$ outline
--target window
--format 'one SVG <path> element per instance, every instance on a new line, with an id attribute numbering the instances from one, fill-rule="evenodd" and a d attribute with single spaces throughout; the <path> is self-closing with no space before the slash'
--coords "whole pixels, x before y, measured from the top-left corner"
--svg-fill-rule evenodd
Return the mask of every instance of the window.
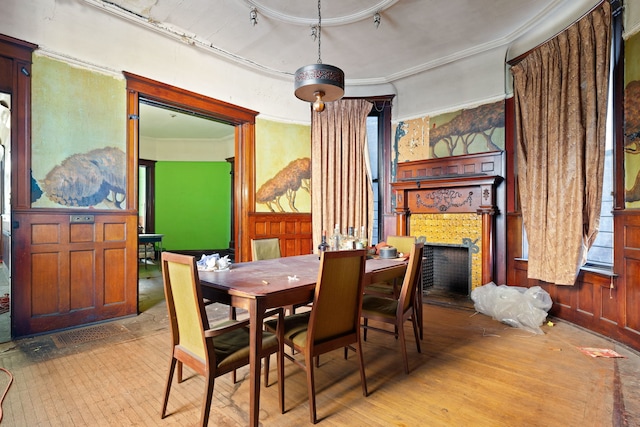
<path id="1" fill-rule="evenodd" d="M 614 155 L 613 104 L 614 100 L 613 91 L 614 67 L 613 56 L 617 42 L 613 33 L 612 56 L 610 62 L 609 88 L 607 112 L 605 156 L 604 163 L 601 209 L 599 229 L 595 241 L 587 254 L 586 267 L 604 268 L 609 269 L 613 267 L 613 256 L 614 234 L 613 212 L 614 204 L 613 186 L 615 178 L 614 173 Z M 523 258 L 528 258 L 528 245 L 526 233 L 523 227 Z"/>
<path id="2" fill-rule="evenodd" d="M 600 227 L 595 241 L 587 255 L 587 265 L 597 267 L 609 267 L 613 266 L 613 210 L 614 205 L 613 188 L 614 175 L 613 160 L 614 155 L 613 144 L 613 97 L 611 79 L 610 79 L 608 103 L 607 116 L 606 140 L 601 209 L 600 222 Z M 613 70 L 611 70 L 611 76 L 613 76 Z"/>
<path id="3" fill-rule="evenodd" d="M 390 208 L 390 190 L 384 188 L 389 187 L 388 182 L 389 171 L 385 169 L 385 165 L 391 164 L 390 154 L 391 150 L 391 102 L 393 95 L 373 98 L 368 99 L 373 103 L 373 107 L 367 119 L 367 140 L 372 178 L 373 193 L 374 215 L 370 245 L 374 245 L 381 241 L 385 233 L 384 227 L 385 207 Z M 395 230 L 390 234 L 395 234 Z"/>
<path id="4" fill-rule="evenodd" d="M 378 140 L 379 128 L 379 124 L 380 120 L 377 114 L 372 116 L 371 113 L 367 119 L 367 144 L 369 152 L 369 157 L 371 169 L 371 176 L 373 191 L 373 207 L 374 211 L 373 220 L 373 225 L 370 245 L 376 245 L 379 241 L 379 223 L 381 215 L 380 212 L 379 172 L 378 168 L 379 162 L 379 144 Z"/>

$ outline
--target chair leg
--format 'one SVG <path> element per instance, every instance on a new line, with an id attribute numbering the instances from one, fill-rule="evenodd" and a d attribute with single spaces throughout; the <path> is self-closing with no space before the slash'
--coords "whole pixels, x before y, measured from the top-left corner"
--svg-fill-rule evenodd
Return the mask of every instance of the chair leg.
<path id="1" fill-rule="evenodd" d="M 284 402 L 284 329 L 283 314 L 281 311 L 279 314 L 276 333 L 278 338 L 277 366 L 278 372 L 278 380 L 279 402 L 281 413 L 283 414 L 285 413 Z"/>
<path id="2" fill-rule="evenodd" d="M 176 359 L 172 357 L 170 363 L 165 392 L 162 409 L 161 414 L 161 418 L 165 418 L 166 414 L 166 410 L 172 381 L 175 368 L 176 368 Z"/>
<path id="3" fill-rule="evenodd" d="M 178 361 L 177 364 L 177 374 L 178 372 L 177 378 L 177 382 L 180 383 L 183 381 L 183 366 L 182 362 Z"/>
<path id="4" fill-rule="evenodd" d="M 363 324 L 364 328 L 363 333 L 363 338 L 365 342 L 367 338 L 367 333 L 368 327 L 367 329 L 368 323 L 368 319 L 366 318 L 364 318 Z"/>
<path id="5" fill-rule="evenodd" d="M 264 386 L 267 387 L 269 386 L 269 379 L 270 359 L 270 355 L 267 355 L 264 359 Z"/>
<path id="6" fill-rule="evenodd" d="M 363 396 L 367 397 L 368 395 L 364 365 L 364 361 L 362 348 L 361 341 L 358 340 L 356 344 L 356 352 L 359 360 L 359 364 Z"/>
<path id="7" fill-rule="evenodd" d="M 207 427 L 208 421 L 213 392 L 214 387 L 215 377 L 210 371 L 205 377 L 206 384 L 206 388 L 201 411 L 201 427 Z"/>
<path id="8" fill-rule="evenodd" d="M 421 286 L 422 281 L 420 279 L 417 289 L 417 295 L 415 301 L 415 306 L 414 310 L 417 316 L 417 323 L 419 327 L 419 334 L 421 341 L 423 338 L 423 299 L 422 284 Z"/>
<path id="9" fill-rule="evenodd" d="M 408 359 L 407 352 L 405 335 L 404 333 L 404 329 L 401 324 L 400 326 L 396 325 L 396 329 L 398 332 L 398 337 L 399 337 L 402 354 L 404 365 L 405 374 L 409 374 Z"/>
<path id="10" fill-rule="evenodd" d="M 416 345 L 418 353 L 421 353 L 420 341 L 418 337 L 418 320 L 417 322 L 416 316 L 412 315 L 411 317 L 414 334 L 416 342 Z"/>
<path id="11" fill-rule="evenodd" d="M 307 377 L 308 393 L 310 413 L 310 420 L 313 424 L 317 424 L 315 391 L 313 358 L 307 353 L 305 356 L 305 361 Z"/>

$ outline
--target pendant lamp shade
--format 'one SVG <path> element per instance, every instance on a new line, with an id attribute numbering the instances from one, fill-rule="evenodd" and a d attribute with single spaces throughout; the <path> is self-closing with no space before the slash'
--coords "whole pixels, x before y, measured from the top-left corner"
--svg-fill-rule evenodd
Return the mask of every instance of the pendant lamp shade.
<path id="1" fill-rule="evenodd" d="M 318 63 L 300 67 L 295 74 L 295 96 L 300 99 L 305 101 L 312 102 L 316 101 L 317 96 L 316 93 L 320 92 L 324 94 L 321 97 L 324 102 L 331 102 L 340 99 L 344 94 L 344 73 L 340 68 L 326 64 Z"/>

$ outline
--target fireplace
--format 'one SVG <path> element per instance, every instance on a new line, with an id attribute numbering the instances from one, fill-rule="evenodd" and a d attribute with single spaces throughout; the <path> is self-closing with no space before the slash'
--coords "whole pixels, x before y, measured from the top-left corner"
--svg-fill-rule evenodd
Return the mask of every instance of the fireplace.
<path id="1" fill-rule="evenodd" d="M 396 182 L 391 184 L 395 199 L 396 226 L 397 234 L 426 237 L 425 251 L 428 255 L 425 268 L 429 269 L 427 278 L 430 282 L 423 280 L 423 286 L 438 288 L 448 288 L 447 292 L 468 296 L 474 288 L 494 280 L 495 263 L 496 219 L 499 213 L 496 201 L 496 188 L 502 182 L 503 152 L 491 152 L 477 154 L 409 162 L 398 164 Z M 451 263 L 456 266 L 449 269 Z"/>
<path id="2" fill-rule="evenodd" d="M 424 250 L 422 274 L 422 281 L 423 291 L 442 294 L 450 294 L 467 297 L 470 295 L 471 285 L 471 272 L 472 268 L 469 248 L 464 246 L 426 244 Z"/>

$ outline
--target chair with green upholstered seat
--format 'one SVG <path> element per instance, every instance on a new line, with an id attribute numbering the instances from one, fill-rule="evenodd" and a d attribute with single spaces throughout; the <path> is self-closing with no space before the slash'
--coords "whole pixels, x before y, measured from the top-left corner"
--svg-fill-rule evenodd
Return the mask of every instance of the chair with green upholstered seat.
<path id="1" fill-rule="evenodd" d="M 398 298 L 400 288 L 401 280 L 395 280 L 395 277 L 390 277 L 389 280 L 383 280 L 372 283 L 365 287 L 365 293 L 386 297 L 391 296 Z M 412 247 L 416 240 L 415 236 L 388 236 L 385 243 L 396 248 L 398 253 L 408 257 Z"/>
<path id="2" fill-rule="evenodd" d="M 360 315 L 362 304 L 363 284 L 366 256 L 366 250 L 351 250 L 347 251 L 322 252 L 313 303 L 310 311 L 287 316 L 283 319 L 268 320 L 265 324 L 268 330 L 276 331 L 281 341 L 304 355 L 304 363 L 283 352 L 278 353 L 280 358 L 287 357 L 306 371 L 311 423 L 317 423 L 313 359 L 327 352 L 353 345 L 358 357 L 363 395 L 367 397 L 367 391 L 363 357 L 360 336 Z"/>
<path id="3" fill-rule="evenodd" d="M 420 340 L 418 332 L 417 311 L 415 302 L 416 294 L 416 287 L 419 285 L 424 243 L 414 243 L 411 250 L 407 268 L 398 299 L 366 294 L 363 299 L 362 315 L 365 341 L 367 336 L 367 330 L 370 329 L 393 334 L 400 339 L 405 373 L 409 373 L 408 361 L 405 336 L 403 326 L 405 321 L 411 320 L 418 352 L 420 352 Z M 394 325 L 394 332 L 380 327 L 369 325 L 370 320 Z"/>
<path id="4" fill-rule="evenodd" d="M 162 267 L 166 302 L 171 332 L 171 358 L 161 414 L 162 419 L 167 415 L 167 406 L 174 372 L 177 368 L 177 383 L 182 382 L 182 368 L 184 364 L 205 377 L 206 390 L 203 398 L 200 421 L 200 425 L 207 426 L 214 386 L 215 378 L 249 364 L 250 340 L 248 321 L 229 320 L 210 328 L 202 294 L 195 257 L 167 252 L 162 252 Z M 264 331 L 260 358 L 265 358 L 265 385 L 268 385 L 268 359 L 271 354 L 282 350 L 282 341 L 278 341 L 275 334 Z M 278 357 L 278 377 L 281 405 L 283 393 L 283 366 L 282 359 Z"/>
<path id="5" fill-rule="evenodd" d="M 278 238 L 265 238 L 261 239 L 251 239 L 252 260 L 254 261 L 271 259 L 280 258 L 281 256 L 280 243 Z"/>
<path id="6" fill-rule="evenodd" d="M 392 295 L 397 299 L 399 295 L 399 288 L 398 281 L 391 281 L 387 282 L 383 282 L 373 283 L 365 288 L 365 293 L 374 294 L 385 297 Z M 396 248 L 403 256 L 408 257 L 414 244 L 417 240 L 415 236 L 400 236 L 395 235 L 391 236 L 387 236 L 387 244 Z M 418 284 L 416 288 L 416 296 L 415 300 L 418 325 L 421 340 L 423 336 L 423 321 L 422 312 L 423 298 L 422 291 L 423 293 L 422 285 Z"/>
<path id="7" fill-rule="evenodd" d="M 396 235 L 392 236 L 387 236 L 386 242 L 389 246 L 393 246 L 398 250 L 398 254 L 403 254 L 403 256 L 408 256 L 410 253 L 414 243 L 416 242 L 416 238 L 413 236 L 399 236 Z"/>

